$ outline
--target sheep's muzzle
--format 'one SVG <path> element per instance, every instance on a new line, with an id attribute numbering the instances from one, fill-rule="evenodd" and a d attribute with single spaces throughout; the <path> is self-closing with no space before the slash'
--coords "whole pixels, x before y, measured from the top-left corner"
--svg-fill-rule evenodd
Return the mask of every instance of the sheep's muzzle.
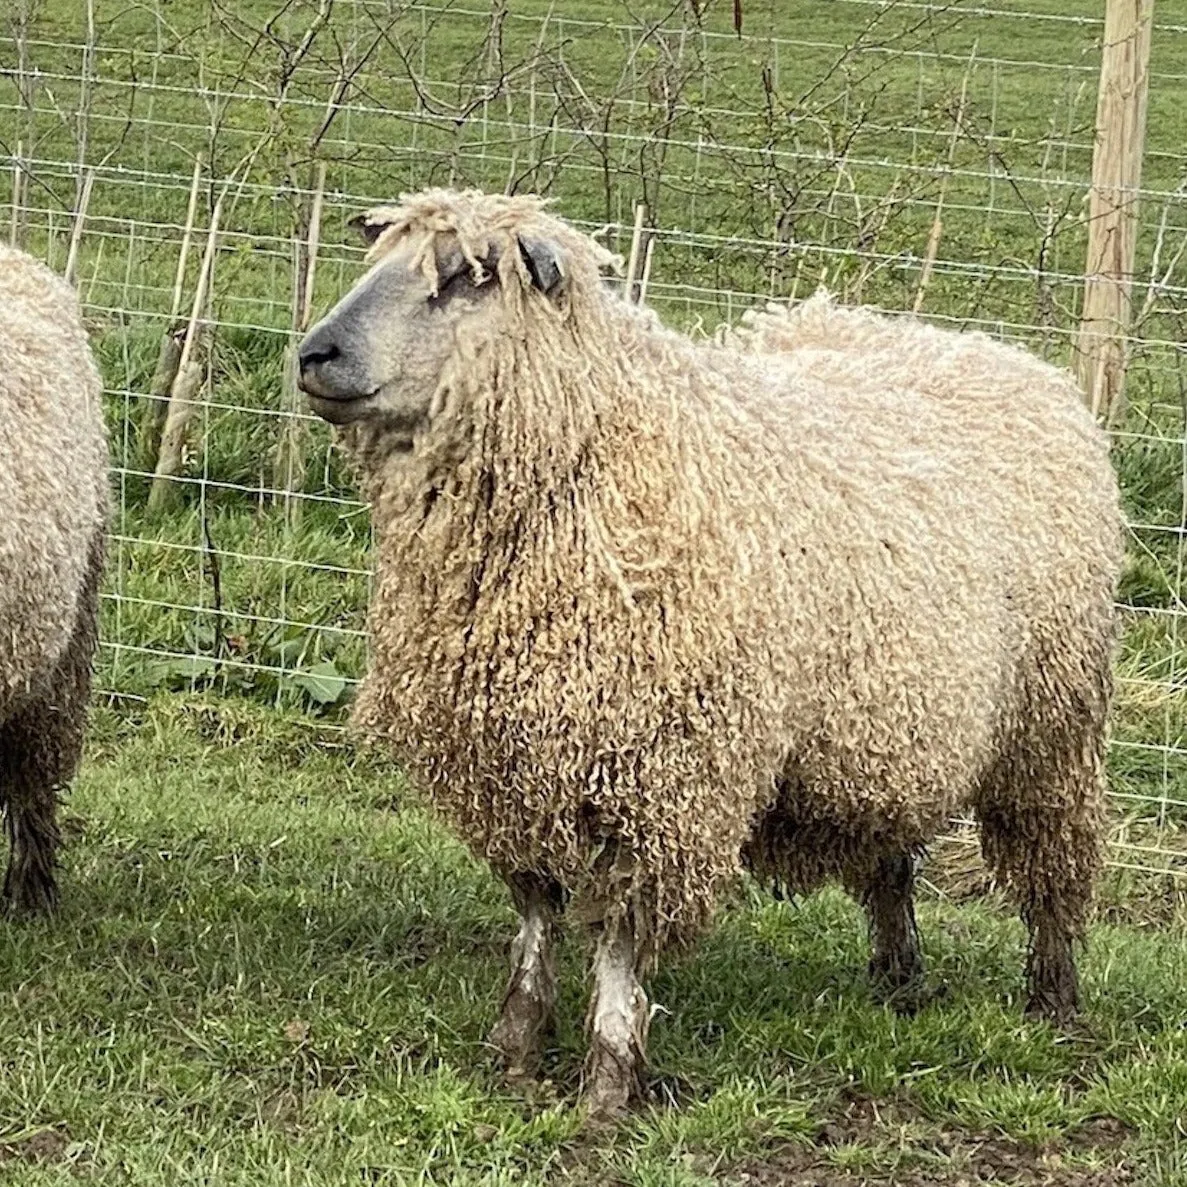
<path id="1" fill-rule="evenodd" d="M 333 323 L 323 322 L 309 333 L 301 344 L 298 355 L 299 368 L 298 385 L 305 394 L 312 411 L 331 424 L 342 425 L 357 419 L 365 413 L 377 389 L 357 391 L 355 371 L 335 340 Z"/>

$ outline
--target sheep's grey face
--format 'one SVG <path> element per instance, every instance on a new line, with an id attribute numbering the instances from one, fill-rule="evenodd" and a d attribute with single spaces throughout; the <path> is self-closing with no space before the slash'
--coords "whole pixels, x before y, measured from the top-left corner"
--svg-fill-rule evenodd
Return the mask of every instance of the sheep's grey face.
<path id="1" fill-rule="evenodd" d="M 498 316 L 497 283 L 492 276 L 479 285 L 459 250 L 438 260 L 438 290 L 435 295 L 422 274 L 409 266 L 409 249 L 400 247 L 378 262 L 347 295 L 306 336 L 299 349 L 300 384 L 314 413 L 340 427 L 365 419 L 390 431 L 393 437 L 410 440 L 415 430 L 426 422 L 443 371 L 462 327 L 482 310 L 484 317 Z M 487 332 L 497 332 L 497 326 L 486 325 Z"/>

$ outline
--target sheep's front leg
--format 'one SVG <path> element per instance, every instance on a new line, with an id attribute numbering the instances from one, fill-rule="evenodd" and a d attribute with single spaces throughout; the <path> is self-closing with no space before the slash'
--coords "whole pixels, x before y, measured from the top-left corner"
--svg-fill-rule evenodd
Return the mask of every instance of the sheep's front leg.
<path id="1" fill-rule="evenodd" d="M 595 1123 L 612 1120 L 622 1114 L 631 1102 L 642 1095 L 647 1034 L 650 1016 L 647 997 L 637 977 L 638 963 L 634 934 L 628 923 L 624 921 L 602 931 L 598 940 L 593 965 L 594 986 L 587 1021 L 590 1043 L 584 1075 L 583 1094 L 588 1119 Z"/>
<path id="2" fill-rule="evenodd" d="M 560 896 L 558 887 L 535 875 L 515 874 L 506 878 L 520 915 L 520 928 L 511 946 L 512 970 L 503 1001 L 500 1018 L 489 1035 L 489 1042 L 499 1050 L 505 1078 L 512 1081 L 531 1078 L 535 1074 L 542 1052 L 543 1040 L 552 1028 L 556 994 L 556 974 L 552 954 Z"/>

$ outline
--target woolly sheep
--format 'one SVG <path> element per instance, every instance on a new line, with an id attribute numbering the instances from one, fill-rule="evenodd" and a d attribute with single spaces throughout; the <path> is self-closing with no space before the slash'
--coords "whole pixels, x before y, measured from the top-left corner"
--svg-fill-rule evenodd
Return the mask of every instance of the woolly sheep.
<path id="1" fill-rule="evenodd" d="M 98 584 L 102 567 L 107 505 L 107 447 L 100 400 L 100 385 L 74 291 L 42 264 L 16 250 L 0 246 L 0 800 L 11 845 L 3 898 L 18 910 L 45 910 L 56 905 L 55 857 L 59 839 L 56 819 L 57 795 L 74 774 L 80 757 L 96 635 Z"/>
<path id="2" fill-rule="evenodd" d="M 369 272 L 302 342 L 301 380 L 313 410 L 339 427 L 373 503 L 378 568 L 369 625 L 373 657 L 353 714 L 362 732 L 386 739 L 450 824 L 506 881 L 522 918 L 501 1017 L 491 1036 L 511 1076 L 531 1073 L 556 999 L 550 943 L 564 907 L 596 934 L 584 1098 L 592 1117 L 615 1115 L 639 1089 L 650 1009 L 640 979 L 665 947 L 689 940 L 706 924 L 722 885 L 746 867 L 799 893 L 837 877 L 865 903 L 872 933 L 872 972 L 891 993 L 915 984 L 921 968 L 912 903 L 913 859 L 961 808 L 977 814 L 988 862 L 1018 898 L 1029 929 L 1029 1007 L 1058 1020 L 1076 1008 L 1074 954 L 1100 860 L 1103 732 L 1111 685 L 1112 593 L 1122 551 L 1118 496 L 1104 441 L 1065 373 L 990 339 L 842 309 L 819 297 L 800 310 L 760 313 L 716 344 L 696 344 L 610 291 L 599 275 L 613 257 L 531 199 L 433 190 L 357 219 L 371 245 Z"/>

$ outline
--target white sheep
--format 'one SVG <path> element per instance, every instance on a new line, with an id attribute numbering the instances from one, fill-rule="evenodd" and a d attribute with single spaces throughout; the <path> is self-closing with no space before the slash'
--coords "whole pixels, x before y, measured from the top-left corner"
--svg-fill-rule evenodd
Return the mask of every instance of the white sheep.
<path id="1" fill-rule="evenodd" d="M 797 314 L 766 313 L 716 345 L 696 344 L 608 290 L 600 276 L 609 254 L 530 198 L 429 191 L 365 215 L 372 269 L 302 343 L 302 382 L 314 411 L 342 428 L 373 501 L 378 567 L 369 627 L 374 655 L 354 713 L 361 730 L 385 738 L 448 822 L 507 882 L 522 917 L 502 1016 L 492 1036 L 513 1075 L 530 1071 L 555 1004 L 550 936 L 564 906 L 596 932 L 585 1096 L 592 1116 L 614 1115 L 637 1092 L 650 1010 L 639 977 L 665 946 L 692 938 L 707 922 L 721 886 L 746 866 L 800 891 L 837 876 L 867 905 L 877 976 L 890 991 L 912 984 L 920 968 L 911 896 L 912 858 L 964 808 L 977 814 L 989 863 L 1017 895 L 1030 930 L 1029 1005 L 1061 1019 L 1077 1004 L 1072 942 L 1081 935 L 1100 858 L 1103 744 L 1121 537 L 1118 495 L 1105 444 L 1065 373 L 985 337 L 845 311 L 819 299 Z"/>

